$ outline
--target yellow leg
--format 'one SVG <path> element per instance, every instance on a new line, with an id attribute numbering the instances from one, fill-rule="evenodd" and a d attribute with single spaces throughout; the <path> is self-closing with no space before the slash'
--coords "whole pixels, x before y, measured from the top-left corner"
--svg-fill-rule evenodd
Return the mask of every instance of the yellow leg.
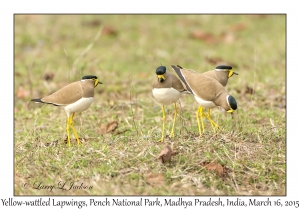
<path id="1" fill-rule="evenodd" d="M 162 135 L 161 140 L 160 138 L 159 142 L 164 142 L 164 133 L 165 125 L 166 117 L 164 107 L 162 104 L 162 110 L 163 118 L 162 116 L 163 120 Z"/>
<path id="2" fill-rule="evenodd" d="M 202 134 L 200 123 L 199 116 L 200 114 L 201 117 L 201 121 L 202 121 L 202 117 L 200 113 L 200 110 L 203 108 L 199 106 L 196 113 L 196 116 L 198 124 L 199 134 L 201 138 Z"/>
<path id="3" fill-rule="evenodd" d="M 210 115 L 210 108 L 208 111 L 208 116 L 211 121 L 210 121 L 215 127 L 219 128 L 219 127 L 215 122 L 211 120 Z"/>
<path id="4" fill-rule="evenodd" d="M 81 143 L 79 139 L 76 131 L 73 124 L 73 119 L 75 114 L 74 112 L 71 116 L 70 121 L 70 125 L 72 129 L 78 144 L 79 145 Z"/>
<path id="5" fill-rule="evenodd" d="M 208 114 L 206 115 L 205 113 L 204 115 L 210 122 L 212 128 L 215 134 L 215 131 L 216 133 L 215 127 L 218 128 L 220 127 L 210 118 L 210 109 L 208 109 Z"/>
<path id="6" fill-rule="evenodd" d="M 170 136 L 170 138 L 174 137 L 174 128 L 176 120 L 176 118 L 178 111 L 176 105 L 176 103 L 174 103 L 174 107 L 175 111 L 174 109 L 174 115 L 173 124 Z"/>
<path id="7" fill-rule="evenodd" d="M 66 126 L 68 141 L 68 145 L 70 148 L 70 132 L 69 128 L 70 130 L 69 126 L 70 118 L 68 115 L 67 122 L 67 126 Z"/>
<path id="8" fill-rule="evenodd" d="M 202 124 L 202 132 L 204 132 L 204 124 L 203 115 L 204 115 L 203 111 L 203 107 L 201 106 L 197 109 L 199 109 L 201 124 Z"/>

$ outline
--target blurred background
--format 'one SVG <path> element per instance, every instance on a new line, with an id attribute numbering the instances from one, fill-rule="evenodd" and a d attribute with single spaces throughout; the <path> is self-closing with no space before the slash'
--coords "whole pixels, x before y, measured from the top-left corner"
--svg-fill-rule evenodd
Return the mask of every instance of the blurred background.
<path id="1" fill-rule="evenodd" d="M 254 14 L 252 15 L 15 15 L 15 78 L 15 111 L 26 110 L 31 107 L 30 99 L 44 96 L 53 92 L 71 82 L 79 80 L 82 76 L 95 73 L 104 84 L 96 89 L 101 96 L 95 98 L 96 102 L 114 103 L 119 100 L 129 100 L 131 96 L 139 97 L 140 103 L 151 98 L 152 81 L 155 77 L 155 71 L 158 66 L 165 65 L 169 71 L 174 73 L 169 65 L 177 64 L 201 73 L 213 69 L 220 64 L 227 64 L 232 66 L 234 71 L 238 72 L 240 76 L 234 76 L 227 85 L 227 90 L 238 100 L 239 108 L 249 111 L 253 108 L 285 110 L 286 44 L 285 32 L 286 28 L 286 15 L 266 15 Z M 196 106 L 193 99 L 187 99 L 187 105 L 192 103 L 192 107 Z M 145 101 L 155 105 L 155 101 Z M 185 106 L 185 99 L 181 103 Z"/>

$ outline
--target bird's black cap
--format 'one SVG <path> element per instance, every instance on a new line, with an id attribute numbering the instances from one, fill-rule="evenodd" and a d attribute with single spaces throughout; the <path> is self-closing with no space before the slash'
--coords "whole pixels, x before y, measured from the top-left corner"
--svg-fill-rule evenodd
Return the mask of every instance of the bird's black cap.
<path id="1" fill-rule="evenodd" d="M 230 95 L 229 94 L 227 101 L 228 99 L 228 103 L 230 107 L 234 110 L 238 109 L 237 108 L 237 103 L 234 97 Z"/>
<path id="2" fill-rule="evenodd" d="M 215 68 L 216 69 L 232 69 L 232 67 L 227 65 L 220 65 Z"/>
<path id="3" fill-rule="evenodd" d="M 162 75 L 166 73 L 166 67 L 164 66 L 159 66 L 156 70 L 156 74 L 158 75 Z"/>
<path id="4" fill-rule="evenodd" d="M 91 75 L 85 75 L 87 76 L 83 76 L 82 79 L 82 80 L 89 79 L 97 79 L 97 76 Z"/>

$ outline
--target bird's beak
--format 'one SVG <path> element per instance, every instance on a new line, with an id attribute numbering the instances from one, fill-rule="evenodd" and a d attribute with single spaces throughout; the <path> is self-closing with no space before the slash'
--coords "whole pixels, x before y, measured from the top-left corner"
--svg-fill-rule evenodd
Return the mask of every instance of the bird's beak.
<path id="1" fill-rule="evenodd" d="M 228 78 L 230 78 L 233 74 L 237 75 L 239 74 L 233 71 L 231 69 L 228 74 Z"/>
<path id="2" fill-rule="evenodd" d="M 163 82 L 165 79 L 164 75 L 157 75 L 158 79 L 159 82 Z"/>
<path id="3" fill-rule="evenodd" d="M 226 111 L 229 113 L 233 113 L 235 111 L 232 109 Z"/>
<path id="4" fill-rule="evenodd" d="M 95 79 L 94 82 L 94 87 L 95 87 L 99 84 L 103 84 L 103 83 L 98 81 L 98 79 Z"/>

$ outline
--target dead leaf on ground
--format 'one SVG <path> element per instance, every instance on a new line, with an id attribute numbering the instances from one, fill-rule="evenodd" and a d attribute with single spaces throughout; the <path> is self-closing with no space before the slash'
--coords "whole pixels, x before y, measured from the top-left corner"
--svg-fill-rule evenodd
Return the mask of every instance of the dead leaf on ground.
<path id="1" fill-rule="evenodd" d="M 212 44 L 217 42 L 219 41 L 218 38 L 214 35 L 208 32 L 206 32 L 198 30 L 194 30 L 194 31 L 190 33 L 190 37 L 193 39 L 195 39 L 203 41 L 208 44 Z"/>
<path id="2" fill-rule="evenodd" d="M 105 26 L 102 31 L 103 36 L 104 35 L 117 36 L 118 34 L 117 30 L 113 27 L 111 26 Z"/>
<path id="3" fill-rule="evenodd" d="M 83 23 L 82 24 L 83 26 L 96 27 L 100 26 L 102 24 L 101 20 L 97 19 L 94 20 L 81 22 Z"/>
<path id="4" fill-rule="evenodd" d="M 112 121 L 100 127 L 99 131 L 98 129 L 98 134 L 103 135 L 109 133 L 110 133 L 115 130 L 118 126 L 118 125 L 117 121 Z"/>
<path id="5" fill-rule="evenodd" d="M 147 173 L 149 174 L 145 174 L 144 176 L 146 183 L 154 187 L 158 187 L 162 186 L 166 184 L 165 178 L 164 178 L 163 174 L 159 173 Z"/>
<path id="6" fill-rule="evenodd" d="M 160 153 L 158 156 L 159 161 L 162 161 L 160 162 L 165 163 L 170 162 L 172 156 L 174 156 L 179 153 L 177 151 L 173 151 L 171 147 L 170 146 L 166 146 Z"/>
<path id="7" fill-rule="evenodd" d="M 50 72 L 46 72 L 42 77 L 42 79 L 48 81 L 52 81 L 54 77 L 54 73 Z"/>
<path id="8" fill-rule="evenodd" d="M 26 90 L 22 87 L 18 87 L 16 96 L 19 98 L 24 98 L 29 96 L 30 92 L 27 90 Z"/>
<path id="9" fill-rule="evenodd" d="M 236 64 L 229 62 L 227 62 L 223 59 L 219 57 L 205 57 L 205 60 L 209 63 L 213 65 L 228 65 L 234 67 L 232 68 L 236 68 L 237 66 Z"/>
<path id="10" fill-rule="evenodd" d="M 254 89 L 248 86 L 247 86 L 244 92 L 244 94 L 252 94 L 250 95 L 254 94 Z"/>
<path id="11" fill-rule="evenodd" d="M 219 177 L 223 177 L 227 176 L 229 171 L 226 167 L 219 164 L 220 163 L 210 162 L 203 162 L 199 164 L 204 167 L 207 170 L 211 172 L 216 172 Z"/>
<path id="12" fill-rule="evenodd" d="M 241 93 L 239 94 L 242 95 L 244 97 L 247 95 L 251 95 L 255 94 L 255 90 L 252 88 L 248 86 L 244 87 L 242 87 L 238 89 L 236 89 L 237 93 Z"/>
<path id="13" fill-rule="evenodd" d="M 238 24 L 234 24 L 230 26 L 230 30 L 233 31 L 242 31 L 246 29 L 247 28 L 247 24 L 245 23 L 236 23 Z"/>

